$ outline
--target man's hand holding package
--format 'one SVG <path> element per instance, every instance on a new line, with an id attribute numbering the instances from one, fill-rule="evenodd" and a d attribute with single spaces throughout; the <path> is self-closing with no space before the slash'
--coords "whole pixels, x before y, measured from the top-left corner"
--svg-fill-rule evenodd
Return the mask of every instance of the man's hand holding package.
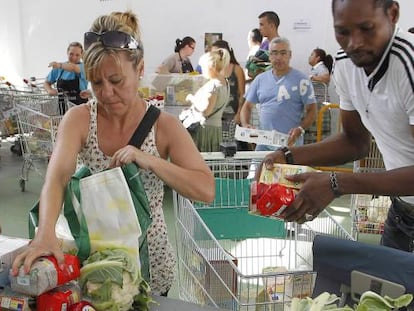
<path id="1" fill-rule="evenodd" d="M 310 214 L 314 218 L 318 216 L 319 214 L 335 197 L 331 189 L 330 178 L 329 173 L 317 172 L 311 172 L 309 173 L 305 173 L 287 176 L 286 179 L 293 182 L 298 182 L 302 184 L 300 190 L 296 196 L 294 201 L 285 212 L 283 215 L 285 221 L 294 221 L 300 223 L 311 220 Z"/>

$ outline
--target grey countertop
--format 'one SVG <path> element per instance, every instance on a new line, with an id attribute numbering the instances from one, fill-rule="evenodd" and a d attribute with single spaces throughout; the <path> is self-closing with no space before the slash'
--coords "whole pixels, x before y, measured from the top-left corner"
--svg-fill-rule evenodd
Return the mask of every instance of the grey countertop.
<path id="1" fill-rule="evenodd" d="M 150 304 L 150 311 L 221 311 L 219 310 L 225 311 L 222 309 L 218 309 L 213 307 L 207 306 L 202 306 L 180 300 L 164 297 L 160 297 L 156 296 L 158 297 L 153 297 L 156 303 Z"/>

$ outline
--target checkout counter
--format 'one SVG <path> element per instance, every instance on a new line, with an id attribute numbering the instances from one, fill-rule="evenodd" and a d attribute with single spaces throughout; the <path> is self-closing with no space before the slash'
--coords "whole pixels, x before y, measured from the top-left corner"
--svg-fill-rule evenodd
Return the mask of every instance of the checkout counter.
<path id="1" fill-rule="evenodd" d="M 405 293 L 414 293 L 414 258 L 413 253 L 403 251 L 383 246 L 319 235 L 315 237 L 313 244 L 313 268 L 317 273 L 313 295 L 315 297 L 324 292 L 330 292 L 342 297 L 342 305 L 346 304 L 353 305 L 363 292 L 370 290 L 375 292 L 383 296 L 387 295 L 393 298 L 398 297 Z"/>
<path id="2" fill-rule="evenodd" d="M 221 311 L 225 310 L 207 306 L 200 306 L 200 305 L 175 299 L 164 297 L 153 297 L 156 303 L 150 304 L 150 311 Z"/>

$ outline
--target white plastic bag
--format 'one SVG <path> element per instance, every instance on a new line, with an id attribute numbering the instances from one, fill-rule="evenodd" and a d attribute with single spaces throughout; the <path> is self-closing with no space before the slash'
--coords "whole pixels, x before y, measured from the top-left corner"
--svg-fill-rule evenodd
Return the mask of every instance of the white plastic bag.
<path id="1" fill-rule="evenodd" d="M 80 180 L 80 190 L 82 202 L 82 210 L 85 217 L 88 229 L 91 247 L 91 252 L 104 249 L 112 246 L 125 247 L 134 252 L 138 255 L 138 238 L 142 234 L 128 185 L 120 167 L 115 168 L 85 177 Z"/>
<path id="2" fill-rule="evenodd" d="M 198 126 L 204 126 L 206 118 L 205 118 L 201 112 L 199 112 L 192 108 L 188 108 L 190 109 L 185 109 L 180 113 L 179 118 L 185 128 L 190 129 L 194 128 Z"/>

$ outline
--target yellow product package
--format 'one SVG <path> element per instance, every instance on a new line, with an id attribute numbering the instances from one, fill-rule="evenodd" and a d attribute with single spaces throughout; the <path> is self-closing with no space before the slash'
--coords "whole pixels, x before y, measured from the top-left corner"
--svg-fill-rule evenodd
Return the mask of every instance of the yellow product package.
<path id="1" fill-rule="evenodd" d="M 284 294 L 285 288 L 285 284 L 289 278 L 289 274 L 285 274 L 288 270 L 284 267 L 266 267 L 262 269 L 262 273 L 266 276 L 263 277 L 263 284 L 264 288 L 260 291 L 258 293 L 256 297 L 256 303 L 257 305 L 255 311 L 276 311 L 278 306 L 277 303 L 283 302 L 285 299 Z"/>
<path id="2" fill-rule="evenodd" d="M 281 185 L 291 188 L 300 189 L 301 185 L 300 183 L 295 183 L 288 180 L 286 178 L 287 175 L 292 175 L 309 172 L 315 172 L 319 171 L 309 166 L 297 165 L 285 164 L 275 163 L 273 169 L 269 170 L 263 165 L 260 177 L 259 182 L 267 184 L 273 184 L 278 183 Z"/>
<path id="3" fill-rule="evenodd" d="M 280 304 L 290 301 L 295 297 L 299 298 L 310 297 L 313 291 L 315 280 L 315 273 L 311 271 L 297 271 L 289 270 L 284 267 L 266 267 L 262 269 L 263 277 L 263 284 L 264 288 L 258 292 L 256 299 L 257 306 L 255 311 L 274 311 L 279 310 Z"/>

